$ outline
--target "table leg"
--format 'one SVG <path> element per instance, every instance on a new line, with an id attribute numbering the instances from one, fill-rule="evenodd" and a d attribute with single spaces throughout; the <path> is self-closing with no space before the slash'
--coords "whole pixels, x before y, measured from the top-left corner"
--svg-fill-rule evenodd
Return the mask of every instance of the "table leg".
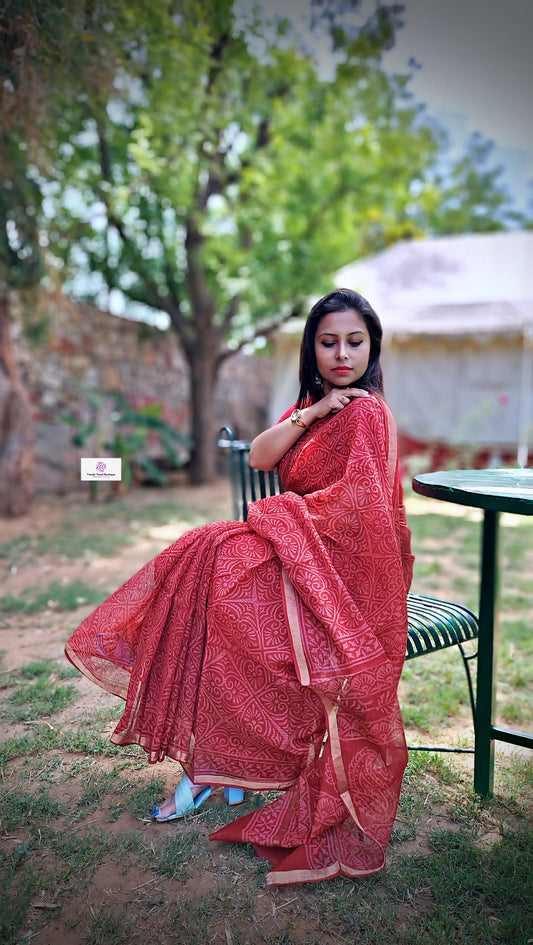
<path id="1" fill-rule="evenodd" d="M 474 790 L 484 796 L 492 796 L 494 768 L 494 741 L 492 737 L 492 724 L 496 700 L 496 661 L 498 634 L 499 578 L 498 567 L 499 515 L 497 511 L 485 510 L 482 533 L 480 597 L 475 734 Z"/>

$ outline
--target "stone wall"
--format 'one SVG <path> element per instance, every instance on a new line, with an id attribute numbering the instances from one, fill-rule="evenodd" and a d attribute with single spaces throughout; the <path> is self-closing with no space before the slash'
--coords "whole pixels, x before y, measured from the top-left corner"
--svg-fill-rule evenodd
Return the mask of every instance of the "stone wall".
<path id="1" fill-rule="evenodd" d="M 177 430 L 190 433 L 188 370 L 175 333 L 117 317 L 86 304 L 77 303 L 57 292 L 41 294 L 31 305 L 20 305 L 13 327 L 14 341 L 22 378 L 30 397 L 36 430 L 36 465 L 35 486 L 37 492 L 61 494 L 80 487 L 79 460 L 82 455 L 99 455 L 98 442 L 93 438 L 83 449 L 73 448 L 72 437 L 76 430 L 98 417 L 98 439 L 102 442 L 108 437 L 113 426 L 112 415 L 116 405 L 110 392 L 116 391 L 125 396 L 133 408 L 155 403 L 161 404 L 163 418 Z M 270 388 L 271 363 L 266 356 L 236 354 L 224 364 L 219 377 L 216 399 L 216 426 L 230 424 L 240 438 L 249 439 L 266 426 Z M 151 450 L 156 453 L 158 448 L 154 440 Z"/>

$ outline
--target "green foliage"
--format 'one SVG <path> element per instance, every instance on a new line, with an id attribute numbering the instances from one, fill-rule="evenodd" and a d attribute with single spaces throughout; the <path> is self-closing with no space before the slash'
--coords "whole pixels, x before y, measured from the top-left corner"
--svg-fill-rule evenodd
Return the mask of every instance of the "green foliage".
<path id="1" fill-rule="evenodd" d="M 52 660 L 44 659 L 26 664 L 19 670 L 21 676 L 25 679 L 36 679 L 42 677 L 49 677 L 53 674 L 55 678 L 59 679 L 78 678 L 78 672 L 72 665 L 66 665 L 62 662 L 59 663 Z"/>
<path id="2" fill-rule="evenodd" d="M 17 945 L 21 940 L 20 931 L 23 927 L 29 910 L 32 897 L 37 891 L 39 886 L 39 878 L 33 864 L 34 843 L 28 839 L 14 850 L 0 856 L 1 873 L 0 878 L 0 940 L 7 945 Z M 7 819 L 10 820 L 11 808 L 9 795 L 7 801 Z M 29 810 L 25 809 L 22 813 L 27 815 Z M 14 819 L 11 823 L 16 825 L 18 821 Z"/>
<path id="3" fill-rule="evenodd" d="M 0 545 L 0 560 L 5 559 L 10 567 L 18 567 L 19 563 L 38 559 L 44 555 L 53 554 L 69 558 L 114 555 L 123 547 L 137 539 L 134 532 L 125 527 L 120 527 L 116 515 L 116 505 L 113 505 L 113 517 L 110 520 L 110 508 L 105 508 L 105 518 L 108 524 L 112 522 L 113 528 L 104 529 L 98 526 L 99 515 L 94 509 L 94 518 L 87 529 L 87 522 L 82 523 L 75 517 L 70 530 L 55 535 L 52 529 L 44 533 L 33 535 L 26 534 Z"/>
<path id="4" fill-rule="evenodd" d="M 27 552 L 32 547 L 32 536 L 26 533 L 0 545 L 0 559 L 9 559 L 11 564 L 15 564 L 18 560 L 20 556 Z"/>
<path id="5" fill-rule="evenodd" d="M 112 838 L 102 832 L 96 832 L 87 836 L 81 836 L 68 833 L 56 834 L 52 842 L 52 847 L 64 862 L 67 868 L 67 875 L 77 876 L 81 875 L 88 879 L 108 855 L 113 846 Z"/>
<path id="6" fill-rule="evenodd" d="M 140 536 L 148 536 L 152 527 L 173 522 L 188 523 L 191 528 L 204 524 L 207 511 L 187 507 L 169 499 L 136 507 L 123 500 L 116 500 L 112 506 L 105 504 L 71 510 L 60 529 L 49 528 L 46 532 L 34 534 L 24 534 L 0 545 L 0 560 L 7 569 L 35 563 L 45 555 L 74 559 L 82 557 L 87 558 L 98 556 L 106 557 L 118 554 L 121 549 L 138 541 Z M 24 598 L 6 595 L 1 605 L 15 608 L 10 612 L 24 612 L 29 602 Z"/>
<path id="7" fill-rule="evenodd" d="M 45 274 L 42 251 L 46 241 L 40 228 L 43 196 L 36 173 L 37 165 L 46 165 L 56 143 L 53 130 L 60 107 L 60 99 L 83 68 L 89 68 L 90 51 L 95 45 L 96 36 L 84 28 L 82 8 L 76 0 L 55 0 L 45 3 L 35 0 L 2 0 L 0 7 L 0 162 L 0 293 L 34 287 Z M 100 23 L 98 44 L 102 57 L 100 76 L 108 76 L 109 46 L 105 41 L 106 34 Z"/>
<path id="8" fill-rule="evenodd" d="M 505 516 L 502 520 L 500 547 L 502 569 L 498 653 L 498 692 L 497 715 L 498 723 L 527 731 L 533 704 L 532 669 L 533 644 L 531 640 L 531 604 L 532 522 L 527 517 Z M 413 592 L 459 601 L 477 611 L 479 590 L 479 558 L 481 546 L 481 520 L 472 521 L 470 515 L 436 514 L 408 514 L 416 557 Z M 443 736 L 446 731 L 446 720 L 458 716 L 468 717 L 470 713 L 465 674 L 459 653 L 453 648 L 428 658 L 414 660 L 405 664 L 400 687 L 402 710 L 405 723 L 429 732 L 438 727 Z M 467 649 L 476 651 L 473 644 Z M 427 736 L 420 740 L 427 744 Z"/>
<path id="9" fill-rule="evenodd" d="M 117 915 L 112 907 L 104 903 L 100 903 L 92 910 L 90 918 L 89 934 L 85 941 L 85 945 L 131 945 L 132 941 L 137 941 L 137 935 L 138 929 L 130 918 L 123 914 Z"/>
<path id="10" fill-rule="evenodd" d="M 47 678 L 39 677 L 36 681 L 20 683 L 0 706 L 0 717 L 5 720 L 15 722 L 35 720 L 39 721 L 45 717 L 50 716 L 76 701 L 78 693 L 77 689 L 74 685 L 62 686 Z"/>
<path id="11" fill-rule="evenodd" d="M 127 486 L 133 482 L 136 470 L 142 472 L 147 479 L 159 485 L 167 484 L 167 476 L 145 452 L 150 439 L 156 440 L 167 462 L 174 468 L 179 468 L 186 463 L 191 445 L 190 437 L 176 430 L 162 418 L 162 405 L 157 403 L 147 404 L 135 410 L 120 392 L 113 390 L 101 394 L 88 389 L 85 393 L 87 404 L 92 408 L 93 418 L 80 426 L 72 439 L 73 446 L 82 447 L 91 439 L 98 454 L 102 452 L 122 459 L 122 480 Z M 112 406 L 107 423 L 103 418 L 105 403 Z M 77 425 L 75 418 L 68 415 L 62 418 L 68 425 Z M 111 432 L 106 435 L 105 431 L 111 424 Z"/>
<path id="12" fill-rule="evenodd" d="M 428 175 L 426 183 L 420 187 L 414 217 L 420 227 L 434 233 L 479 233 L 499 230 L 503 226 L 524 225 L 526 221 L 513 209 L 508 190 L 502 181 L 503 169 L 501 165 L 490 165 L 494 143 L 486 140 L 476 133 L 469 140 L 465 154 L 455 161 L 446 173 L 439 169 Z"/>
<path id="13" fill-rule="evenodd" d="M 163 845 L 158 850 L 156 863 L 148 861 L 145 865 L 154 865 L 158 872 L 167 876 L 184 878 L 190 874 L 193 863 L 195 872 L 201 867 L 201 863 L 207 859 L 201 834 L 194 830 L 189 830 L 181 835 L 169 837 Z"/>
<path id="14" fill-rule="evenodd" d="M 7 595 L 0 598 L 0 614 L 7 615 L 21 613 L 32 614 L 41 612 L 47 609 L 62 611 L 75 610 L 86 603 L 99 604 L 108 596 L 108 592 L 88 586 L 78 579 L 65 584 L 53 582 L 45 590 L 36 592 L 34 588 L 25 588 L 21 596 Z"/>
<path id="15" fill-rule="evenodd" d="M 362 3 L 317 2 L 309 6 L 316 32 L 329 41 L 328 74 L 309 50 L 313 46 L 284 19 L 267 22 L 268 5 L 235 4 L 230 0 L 181 0 L 177 7 L 154 0 L 135 0 L 119 5 L 107 0 L 86 9 L 73 0 L 41 5 L 33 1 L 13 29 L 13 41 L 33 47 L 34 74 L 48 94 L 30 101 L 31 133 L 18 123 L 19 146 L 40 143 L 32 165 L 24 152 L 16 152 L 11 164 L 26 186 L 46 192 L 47 219 L 41 231 L 62 281 L 66 279 L 71 291 L 108 306 L 110 294 L 145 319 L 164 313 L 177 333 L 191 370 L 194 442 L 190 470 L 202 482 L 214 476 L 213 391 L 218 367 L 232 352 L 307 307 L 308 298 L 331 288 L 331 273 L 353 259 L 402 238 L 437 232 L 493 229 L 514 222 L 498 168 L 487 168 L 488 145 L 477 141 L 445 179 L 439 159 L 447 141 L 408 92 L 408 75 L 387 75 L 381 66 L 382 52 L 392 47 L 402 8 L 381 4 L 365 19 Z M 5 92 L 11 115 L 26 72 L 7 54 L 10 81 Z M 129 457 L 138 450 L 138 433 L 117 437 L 114 454 Z M 20 254 L 17 238 L 11 238 L 10 251 Z M 353 11 L 359 15 L 357 27 L 349 26 Z"/>
<path id="16" fill-rule="evenodd" d="M 268 27 L 251 13 L 238 18 L 230 2 L 182 3 L 178 19 L 159 4 L 130 4 L 128 18 L 114 19 L 114 39 L 128 51 L 118 82 L 105 92 L 84 85 L 82 109 L 69 94 L 59 128 L 65 142 L 55 154 L 54 248 L 67 264 L 84 259 L 86 270 L 133 302 L 168 313 L 189 357 L 194 361 L 194 343 L 211 328 L 218 355 L 232 323 L 238 337 L 248 323 L 288 312 L 313 290 L 326 287 L 332 269 L 352 259 L 368 225 L 382 219 L 385 230 L 396 223 L 410 197 L 409 182 L 434 161 L 439 146 L 429 126 L 421 123 L 418 108 L 408 98 L 403 80 L 387 77 L 379 65 L 380 51 L 388 43 L 384 22 L 370 24 L 359 36 L 346 36 L 338 20 L 335 24 L 335 75 L 322 79 L 318 65 L 286 23 Z M 61 194 L 74 186 L 80 197 L 69 213 Z M 99 206 L 102 215 L 91 228 L 86 219 L 91 206 Z"/>
<path id="17" fill-rule="evenodd" d="M 42 790 L 37 794 L 21 790 L 14 793 L 8 790 L 3 789 L 1 793 L 2 825 L 5 830 L 12 830 L 20 825 L 36 821 L 41 824 L 48 823 L 62 813 L 61 806 L 57 799 L 53 799 L 48 792 Z"/>
<path id="18" fill-rule="evenodd" d="M 381 53 L 393 44 L 399 10 L 385 6 L 356 29 L 329 4 L 315 5 L 315 27 L 329 26 L 331 37 L 330 71 L 327 76 L 286 19 L 269 24 L 257 10 L 236 9 L 230 0 L 182 1 L 179 16 L 166 5 L 136 1 L 111 13 L 106 2 L 93 12 L 75 74 L 67 64 L 52 96 L 60 113 L 53 136 L 54 161 L 46 173 L 48 201 L 53 207 L 51 250 L 66 264 L 90 274 L 89 295 L 116 288 L 130 301 L 168 314 L 191 361 L 203 331 L 213 329 L 211 345 L 219 356 L 229 329 L 239 338 L 248 324 L 291 312 L 313 291 L 329 286 L 330 271 L 377 245 L 427 230 L 450 231 L 499 226 L 498 215 L 509 199 L 498 183 L 500 169 L 477 170 L 486 160 L 491 146 L 477 139 L 446 181 L 435 169 L 446 136 L 435 131 L 407 90 L 408 76 L 388 76 L 380 66 Z M 44 38 L 51 23 L 43 19 L 39 25 Z M 50 50 L 44 45 L 40 56 L 46 60 Z M 74 36 L 63 37 L 74 47 Z"/>

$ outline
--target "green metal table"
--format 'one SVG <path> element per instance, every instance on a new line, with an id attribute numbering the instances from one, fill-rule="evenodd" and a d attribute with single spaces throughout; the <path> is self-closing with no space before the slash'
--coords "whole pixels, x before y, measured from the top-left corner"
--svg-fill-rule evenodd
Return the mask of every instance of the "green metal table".
<path id="1" fill-rule="evenodd" d="M 499 516 L 501 512 L 528 515 L 533 515 L 533 469 L 487 469 L 482 470 L 451 470 L 418 475 L 413 480 L 413 491 L 425 496 L 465 506 L 480 508 L 484 512 L 481 547 L 478 658 L 475 733 L 474 790 L 481 795 L 491 796 L 493 789 L 494 759 L 494 740 L 498 740 L 533 749 L 533 735 L 502 728 L 493 724 L 496 702 L 496 656 L 497 650 L 500 572 L 499 565 Z"/>

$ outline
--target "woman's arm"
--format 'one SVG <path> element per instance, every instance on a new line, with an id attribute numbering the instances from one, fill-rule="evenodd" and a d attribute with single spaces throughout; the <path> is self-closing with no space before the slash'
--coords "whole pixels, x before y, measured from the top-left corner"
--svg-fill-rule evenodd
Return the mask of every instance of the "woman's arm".
<path id="1" fill-rule="evenodd" d="M 249 462 L 252 467 L 259 470 L 267 471 L 275 467 L 288 450 L 316 420 L 329 414 L 339 412 L 353 397 L 364 396 L 370 396 L 365 390 L 354 388 L 339 389 L 335 388 L 325 395 L 320 401 L 301 409 L 300 418 L 304 426 L 298 424 L 288 418 L 278 423 L 259 434 L 252 442 L 249 455 Z"/>

